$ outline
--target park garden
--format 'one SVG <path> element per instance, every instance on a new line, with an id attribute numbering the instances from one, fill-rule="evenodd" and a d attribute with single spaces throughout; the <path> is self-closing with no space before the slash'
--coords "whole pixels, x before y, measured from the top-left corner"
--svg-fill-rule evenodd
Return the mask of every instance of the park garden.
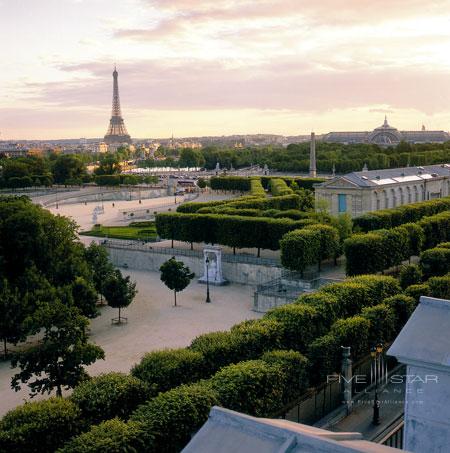
<path id="1" fill-rule="evenodd" d="M 0 422 L 0 449 L 15 452 L 175 452 L 180 451 L 206 420 L 212 406 L 217 405 L 261 417 L 277 417 L 291 407 L 308 391 L 321 385 L 329 375 L 340 371 L 341 346 L 351 346 L 353 361 L 368 356 L 372 344 L 391 342 L 409 318 L 422 295 L 450 299 L 450 199 L 433 200 L 366 215 L 351 222 L 346 218 L 332 218 L 326 212 L 316 211 L 305 200 L 312 200 L 310 191 L 314 181 L 295 178 L 229 178 L 212 178 L 211 189 L 243 192 L 239 198 L 209 203 L 185 203 L 175 212 L 157 214 L 156 227 L 159 237 L 191 243 L 202 242 L 226 245 L 238 249 L 242 247 L 279 250 L 283 266 L 299 272 L 345 254 L 348 277 L 345 281 L 328 285 L 313 293 L 302 295 L 293 303 L 272 309 L 260 319 L 238 323 L 229 330 L 199 335 L 187 347 L 149 352 L 127 373 L 110 373 L 91 378 L 81 372 L 83 364 L 101 357 L 101 351 L 93 349 L 77 367 L 76 379 L 63 384 L 74 389 L 71 395 L 23 405 L 9 412 Z M 26 294 L 41 294 L 32 304 L 51 314 L 53 305 L 63 313 L 68 310 L 90 313 L 72 291 L 78 274 L 83 269 L 85 279 L 102 295 L 105 291 L 101 270 L 107 263 L 86 255 L 73 239 L 61 241 L 49 234 L 48 248 L 57 253 L 54 268 L 44 269 L 39 259 L 40 254 L 32 255 L 17 237 L 14 244 L 2 245 L 2 256 L 12 256 L 12 247 L 22 246 L 24 261 L 20 267 L 11 257 L 1 269 L 12 289 L 26 274 Z M 3 234 L 11 234 L 20 216 L 7 204 L 21 203 L 32 212 L 26 201 L 4 200 L 0 229 Z M 34 325 L 59 333 L 65 325 L 39 311 Z M 41 291 L 35 292 L 36 272 L 53 286 L 53 299 L 46 300 Z M 46 224 L 38 216 L 28 224 L 31 231 Z M 89 343 L 83 336 L 77 344 L 86 348 Z M 68 222 L 51 216 L 48 222 Z M 49 347 L 60 337 L 53 337 L 46 342 Z M 34 270 L 28 277 L 25 267 Z M 40 384 L 35 391 L 48 389 Z M 35 369 L 28 370 L 28 380 Z M 60 223 L 66 230 L 71 225 Z M 91 249 L 95 256 L 101 252 Z"/>

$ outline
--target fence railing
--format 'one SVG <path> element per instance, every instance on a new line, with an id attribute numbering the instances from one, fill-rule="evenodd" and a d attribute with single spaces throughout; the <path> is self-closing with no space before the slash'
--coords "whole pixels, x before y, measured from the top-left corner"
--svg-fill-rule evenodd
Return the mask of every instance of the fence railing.
<path id="1" fill-rule="evenodd" d="M 374 442 L 394 448 L 401 449 L 403 448 L 404 434 L 404 414 L 399 417 L 380 434 L 374 441 Z"/>

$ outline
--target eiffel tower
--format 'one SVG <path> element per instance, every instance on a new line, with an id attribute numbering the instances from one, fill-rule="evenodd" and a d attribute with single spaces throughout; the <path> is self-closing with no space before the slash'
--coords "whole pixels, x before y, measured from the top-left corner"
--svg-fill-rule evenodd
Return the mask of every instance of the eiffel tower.
<path id="1" fill-rule="evenodd" d="M 118 82 L 118 73 L 115 66 L 113 74 L 113 91 L 112 114 L 108 130 L 104 138 L 105 143 L 109 144 L 118 143 L 126 143 L 131 144 L 132 142 L 131 138 L 127 131 L 122 117 L 120 105 Z"/>

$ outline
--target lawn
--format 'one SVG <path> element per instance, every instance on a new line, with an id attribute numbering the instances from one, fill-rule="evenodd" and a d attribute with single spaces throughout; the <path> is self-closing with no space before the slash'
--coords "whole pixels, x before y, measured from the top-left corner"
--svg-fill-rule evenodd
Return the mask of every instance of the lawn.
<path id="1" fill-rule="evenodd" d="M 129 240 L 150 241 L 155 240 L 157 236 L 155 224 L 154 222 L 148 222 L 133 222 L 126 226 L 108 226 L 96 225 L 92 230 L 80 232 L 80 234 L 90 236 Z"/>

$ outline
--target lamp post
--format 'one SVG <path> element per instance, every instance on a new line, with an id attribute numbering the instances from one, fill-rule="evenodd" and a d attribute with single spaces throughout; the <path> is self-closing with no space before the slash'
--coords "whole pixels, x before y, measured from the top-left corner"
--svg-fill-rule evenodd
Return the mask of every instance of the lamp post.
<path id="1" fill-rule="evenodd" d="M 210 262 L 209 257 L 206 257 L 205 264 L 206 262 L 206 278 L 207 288 L 206 303 L 210 303 L 211 301 L 210 297 L 209 282 L 209 264 Z"/>
<path id="2" fill-rule="evenodd" d="M 371 348 L 372 364 L 372 375 L 375 379 L 375 389 L 373 411 L 373 418 L 372 422 L 375 426 L 380 424 L 380 403 L 378 395 L 378 382 L 381 372 L 381 358 L 383 350 L 383 346 L 380 342 L 377 345 Z"/>

